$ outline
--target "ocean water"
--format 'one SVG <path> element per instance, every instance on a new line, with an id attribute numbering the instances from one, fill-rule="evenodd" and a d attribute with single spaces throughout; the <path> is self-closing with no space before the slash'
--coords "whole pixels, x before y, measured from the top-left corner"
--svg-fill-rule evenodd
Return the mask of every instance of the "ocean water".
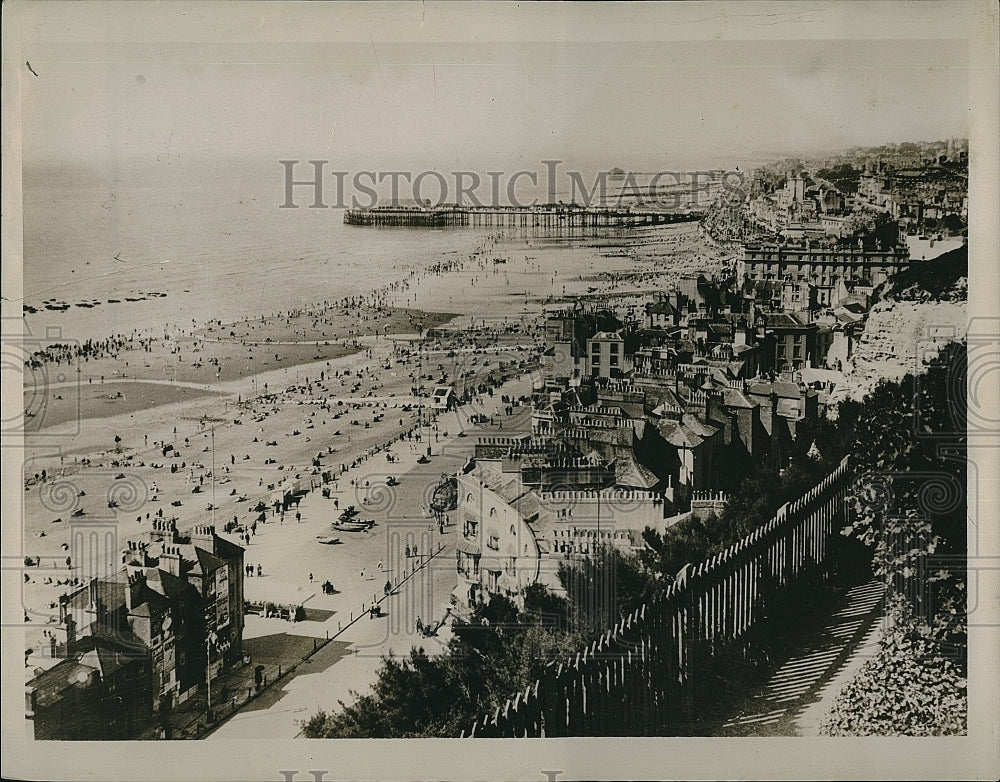
<path id="1" fill-rule="evenodd" d="M 344 225 L 341 209 L 307 209 L 312 197 L 306 187 L 297 192 L 298 209 L 278 208 L 284 200 L 284 172 L 276 162 L 219 161 L 208 164 L 171 165 L 137 160 L 111 171 L 59 166 L 24 169 L 24 302 L 40 311 L 24 315 L 30 334 L 41 337 L 55 327 L 62 339 L 81 340 L 134 331 L 156 334 L 217 318 L 227 322 L 370 292 L 409 273 L 475 251 L 495 229 L 374 229 Z M 571 243 L 587 260 L 581 267 L 591 270 L 609 262 L 584 242 Z M 72 305 L 65 311 L 44 310 L 46 300 Z M 89 309 L 76 304 L 94 301 L 102 303 Z M 553 242 L 539 242 L 535 247 L 541 252 Z"/>
<path id="2" fill-rule="evenodd" d="M 50 298 L 70 304 L 99 300 L 100 306 L 55 312 L 43 309 L 24 318 L 33 334 L 44 333 L 47 326 L 59 326 L 66 338 L 75 339 L 186 325 L 219 317 L 223 322 L 366 293 L 406 273 L 472 249 L 483 237 L 479 231 L 376 231 L 344 226 L 341 210 L 279 209 L 283 194 L 281 178 L 240 177 L 157 181 L 143 178 L 93 183 L 86 178 L 24 177 L 24 302 L 37 308 Z M 124 301 L 152 292 L 167 294 L 135 302 Z M 108 304 L 110 297 L 122 303 Z"/>

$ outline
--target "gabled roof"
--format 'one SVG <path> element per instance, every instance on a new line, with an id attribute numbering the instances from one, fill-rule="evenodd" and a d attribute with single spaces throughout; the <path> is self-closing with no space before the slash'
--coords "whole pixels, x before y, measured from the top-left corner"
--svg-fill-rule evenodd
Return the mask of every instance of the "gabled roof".
<path id="1" fill-rule="evenodd" d="M 669 419 L 664 419 L 658 423 L 658 430 L 665 441 L 676 447 L 683 447 L 692 448 L 702 443 L 704 439 L 693 432 L 680 421 Z"/>
<path id="2" fill-rule="evenodd" d="M 147 568 L 145 571 L 147 588 L 167 598 L 173 599 L 182 597 L 189 592 L 197 593 L 195 587 L 185 580 L 176 576 L 165 570 L 158 568 Z"/>
<path id="3" fill-rule="evenodd" d="M 661 299 L 655 302 L 649 303 L 645 306 L 645 311 L 649 314 L 658 314 L 675 315 L 680 313 L 668 299 Z"/>
<path id="4" fill-rule="evenodd" d="M 139 637 L 132 632 L 129 628 L 116 625 L 108 625 L 94 622 L 90 625 L 87 636 L 79 636 L 77 643 L 74 647 L 74 651 L 82 648 L 90 641 L 92 645 L 102 645 L 109 648 L 127 652 L 138 649 L 145 649 L 145 645 Z"/>
<path id="5" fill-rule="evenodd" d="M 595 333 L 591 339 L 595 341 L 603 340 L 608 341 L 614 340 L 615 341 L 620 341 L 623 339 L 619 331 L 612 332 L 600 331 Z"/>
<path id="6" fill-rule="evenodd" d="M 632 452 L 623 452 L 615 461 L 615 483 L 621 486 L 648 489 L 652 489 L 661 482 L 658 476 L 651 470 L 637 461 Z"/>
<path id="7" fill-rule="evenodd" d="M 751 401 L 738 389 L 729 387 L 722 390 L 725 406 L 731 408 L 742 408 L 751 409 L 757 405 Z"/>
<path id="8" fill-rule="evenodd" d="M 210 552 L 198 546 L 195 546 L 195 552 L 201 573 L 211 573 L 221 568 L 225 568 L 227 564 L 225 560 L 221 559 Z"/>
<path id="9" fill-rule="evenodd" d="M 520 475 L 515 476 L 499 482 L 495 485 L 488 487 L 493 491 L 507 503 L 512 504 L 526 492 L 520 479 Z"/>
<path id="10" fill-rule="evenodd" d="M 717 433 L 718 429 L 717 427 L 704 421 L 696 415 L 685 413 L 682 419 L 682 424 L 692 432 L 702 438 L 707 438 L 712 436 Z"/>
<path id="11" fill-rule="evenodd" d="M 82 663 L 75 659 L 65 659 L 48 669 L 40 673 L 28 682 L 27 687 L 35 689 L 35 701 L 37 707 L 46 707 L 58 701 L 62 696 L 64 692 L 81 683 L 92 675 L 100 673 L 98 668 L 90 664 Z"/>
<path id="12" fill-rule="evenodd" d="M 237 544 L 215 534 L 214 539 L 215 551 L 216 555 L 223 559 L 239 559 L 244 555 L 245 549 Z"/>
<path id="13" fill-rule="evenodd" d="M 124 663 L 121 659 L 121 654 L 100 646 L 95 646 L 94 648 L 82 654 L 79 658 L 80 664 L 97 669 L 101 674 L 102 678 L 106 678 L 114 674 Z"/>
<path id="14" fill-rule="evenodd" d="M 531 522 L 539 513 L 539 504 L 537 494 L 532 490 L 530 490 L 514 501 L 512 505 L 521 517 L 521 518 Z"/>
<path id="15" fill-rule="evenodd" d="M 117 572 L 106 578 L 97 580 L 96 589 L 96 597 L 108 611 L 113 611 L 126 604 L 126 579 L 125 570 Z M 82 609 L 91 605 L 91 584 L 87 583 L 68 596 L 66 605 L 73 608 Z"/>

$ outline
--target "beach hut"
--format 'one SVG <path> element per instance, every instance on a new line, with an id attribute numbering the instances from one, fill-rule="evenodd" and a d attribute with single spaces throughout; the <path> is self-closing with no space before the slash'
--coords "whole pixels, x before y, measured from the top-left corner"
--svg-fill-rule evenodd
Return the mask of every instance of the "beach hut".
<path id="1" fill-rule="evenodd" d="M 437 385 L 433 393 L 432 402 L 434 409 L 441 410 L 449 410 L 456 406 L 456 400 L 453 387 L 449 385 Z"/>

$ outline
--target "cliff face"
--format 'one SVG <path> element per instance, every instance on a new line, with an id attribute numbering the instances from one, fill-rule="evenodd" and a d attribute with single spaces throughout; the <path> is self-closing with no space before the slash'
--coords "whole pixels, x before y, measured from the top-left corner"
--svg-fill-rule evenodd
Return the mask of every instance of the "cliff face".
<path id="1" fill-rule="evenodd" d="M 920 373 L 927 362 L 947 343 L 964 339 L 967 331 L 967 248 L 962 247 L 894 278 L 880 291 L 882 298 L 870 311 L 863 334 L 857 345 L 851 363 L 844 370 L 846 383 L 834 392 L 832 402 L 844 398 L 862 399 L 881 379 L 897 380 L 907 373 Z"/>

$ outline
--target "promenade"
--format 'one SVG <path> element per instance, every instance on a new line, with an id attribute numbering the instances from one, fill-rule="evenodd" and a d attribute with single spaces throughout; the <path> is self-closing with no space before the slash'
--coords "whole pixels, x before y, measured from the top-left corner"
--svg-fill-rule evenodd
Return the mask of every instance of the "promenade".
<path id="1" fill-rule="evenodd" d="M 469 406 L 441 415 L 438 429 L 448 428 L 452 434 L 411 448 L 411 442 L 397 442 L 387 451 L 396 461 L 388 468 L 383 455 L 372 457 L 340 478 L 329 499 L 314 491 L 301 503 L 302 520 L 263 524 L 247 549 L 246 561 L 262 565 L 264 575 L 246 580 L 248 592 L 258 586 L 265 595 L 270 581 L 277 591 L 303 590 L 307 620 L 293 623 L 281 619 L 248 616 L 243 646 L 251 653 L 251 667 L 274 646 L 293 645 L 292 638 L 307 639 L 297 647 L 308 649 L 312 638 L 325 645 L 211 733 L 210 738 L 292 738 L 299 733 L 298 721 L 307 719 L 319 710 L 336 711 L 339 701 L 352 702 L 352 692 L 367 693 L 386 654 L 407 655 L 413 646 L 421 646 L 431 655 L 444 649 L 450 634 L 445 623 L 434 637 L 422 637 L 415 632 L 417 617 L 426 625 L 447 620 L 451 592 L 455 589 L 454 520 L 442 532 L 426 504 L 442 475 L 457 472 L 472 454 L 477 430 L 469 429 L 467 437 L 457 437 L 460 427 L 450 425 L 476 411 Z M 339 508 L 355 504 L 363 517 L 377 520 L 372 531 L 360 533 L 330 532 Z M 504 431 L 525 431 L 530 427 L 528 407 L 519 407 L 503 421 Z M 530 380 L 524 376 L 503 385 L 493 393 L 517 396 L 530 391 Z M 339 545 L 322 545 L 315 538 L 328 533 L 342 538 Z M 381 616 L 371 619 L 366 612 L 374 600 L 381 606 Z M 324 596 L 319 585 L 329 578 L 337 593 Z M 388 471 L 400 481 L 397 487 L 386 487 L 384 479 Z M 432 456 L 426 465 L 416 462 L 429 444 Z M 417 556 L 406 557 L 406 547 L 416 547 Z M 384 595 L 385 582 L 392 584 L 391 594 Z"/>

